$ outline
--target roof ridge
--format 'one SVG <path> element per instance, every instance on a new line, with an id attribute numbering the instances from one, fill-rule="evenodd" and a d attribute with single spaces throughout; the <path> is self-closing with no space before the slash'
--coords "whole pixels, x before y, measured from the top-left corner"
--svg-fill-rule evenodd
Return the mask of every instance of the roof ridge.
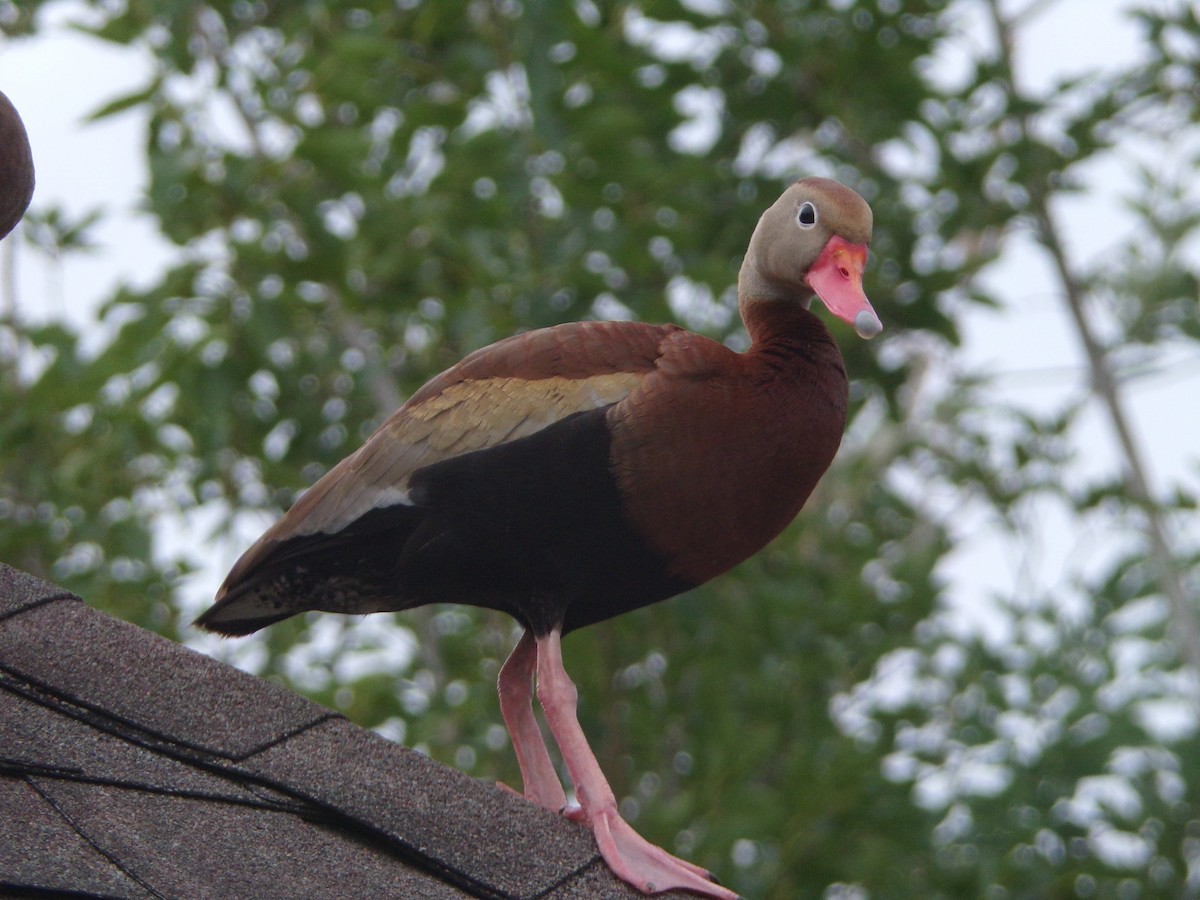
<path id="1" fill-rule="evenodd" d="M 82 598 L 66 589 L 59 589 L 58 592 L 34 599 L 21 606 L 8 610 L 0 609 L 0 622 L 23 615 L 49 604 L 64 601 L 72 601 L 83 603 Z"/>
<path id="2" fill-rule="evenodd" d="M 257 884 L 256 890 L 332 889 L 444 898 L 470 896 L 519 900 L 556 896 L 632 896 L 603 863 L 589 832 L 553 814 L 394 742 L 290 691 L 87 606 L 69 592 L 0 564 L 0 657 L 0 843 L 11 840 L 21 867 L 0 871 L 0 880 L 42 890 L 122 897 L 202 896 Z M 332 870 L 305 874 L 296 862 L 307 847 L 333 864 Z M 279 853 L 265 852 L 274 834 L 285 841 Z M 164 839 L 181 854 L 162 854 Z"/>
<path id="3" fill-rule="evenodd" d="M 156 731 L 104 708 L 69 695 L 42 681 L 12 670 L 0 660 L 0 687 L 34 702 L 83 722 L 99 731 L 111 735 L 148 750 L 181 761 L 206 766 L 220 760 L 239 762 L 331 719 L 344 719 L 344 715 L 332 710 L 326 710 L 326 714 L 281 733 L 274 738 L 243 753 L 231 756 L 217 754 L 189 741 Z"/>
<path id="4" fill-rule="evenodd" d="M 0 690 L 6 690 L 58 713 L 69 716 L 96 730 L 144 750 L 216 775 L 246 790 L 259 800 L 254 803 L 231 796 L 198 790 L 164 788 L 149 782 L 89 776 L 83 768 L 33 764 L 6 757 L 0 750 L 0 774 L 33 775 L 92 784 L 108 785 L 172 796 L 201 798 L 216 802 L 226 802 L 301 815 L 312 821 L 347 818 L 334 807 L 309 797 L 283 781 L 258 774 L 240 765 L 245 760 L 329 720 L 346 718 L 332 709 L 327 716 L 305 723 L 239 757 L 226 757 L 158 733 L 103 710 L 63 695 L 51 687 L 13 673 L 0 662 Z M 265 795 L 264 788 L 272 794 L 289 798 L 286 802 Z"/>

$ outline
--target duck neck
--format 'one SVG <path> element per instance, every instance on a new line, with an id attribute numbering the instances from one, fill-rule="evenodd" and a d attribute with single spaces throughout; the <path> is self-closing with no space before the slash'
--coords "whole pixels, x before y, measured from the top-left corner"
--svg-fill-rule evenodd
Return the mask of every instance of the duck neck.
<path id="1" fill-rule="evenodd" d="M 840 363 L 840 355 L 831 335 L 820 318 L 808 309 L 808 300 L 800 297 L 785 298 L 742 295 L 739 304 L 741 315 L 751 341 L 750 353 L 759 353 L 771 350 L 786 349 L 810 358 L 816 355 L 825 356 L 828 348 Z"/>
<path id="2" fill-rule="evenodd" d="M 809 291 L 806 295 L 796 290 L 795 286 L 782 284 L 763 276 L 748 254 L 742 265 L 738 280 L 739 310 L 751 341 L 749 353 L 765 360 L 796 361 L 804 359 L 819 363 L 830 363 L 844 372 L 844 365 L 838 347 L 821 319 L 808 309 L 814 295 Z"/>

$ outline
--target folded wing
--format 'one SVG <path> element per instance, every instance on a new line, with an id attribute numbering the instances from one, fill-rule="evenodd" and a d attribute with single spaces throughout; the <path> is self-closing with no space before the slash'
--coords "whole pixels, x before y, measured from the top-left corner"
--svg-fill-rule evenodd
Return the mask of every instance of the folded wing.
<path id="1" fill-rule="evenodd" d="M 527 437 L 574 414 L 606 407 L 627 397 L 655 368 L 663 341 L 678 328 L 618 322 L 589 322 L 560 326 L 519 335 L 479 350 L 426 384 L 360 448 L 329 471 L 237 561 L 219 591 L 216 604 L 199 620 L 201 625 L 229 633 L 244 633 L 307 608 L 328 608 L 301 594 L 306 559 L 336 549 L 351 568 L 357 550 L 374 540 L 404 543 L 406 515 L 415 523 L 420 507 L 409 491 L 412 475 L 431 464 Z M 394 534 L 380 534 L 379 522 Z"/>

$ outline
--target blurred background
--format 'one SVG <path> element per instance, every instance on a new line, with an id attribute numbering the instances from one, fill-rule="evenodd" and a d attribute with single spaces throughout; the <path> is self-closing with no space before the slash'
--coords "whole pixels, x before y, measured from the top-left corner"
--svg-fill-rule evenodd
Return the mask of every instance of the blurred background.
<path id="1" fill-rule="evenodd" d="M 696 592 L 569 636 L 564 656 L 581 692 L 581 719 L 629 817 L 648 838 L 709 867 L 741 894 L 763 898 L 1200 897 L 1200 535 L 1195 512 L 1200 485 L 1200 20 L 1192 3 L 1065 0 L 646 0 L 636 3 L 534 0 L 174 3 L 0 0 L 0 85 L 24 116 L 38 168 L 38 189 L 25 223 L 0 245 L 0 560 L 69 587 L 94 605 L 318 699 L 363 725 L 484 779 L 518 780 L 493 681 L 517 634 L 504 616 L 452 606 L 358 619 L 312 614 L 238 642 L 202 636 L 189 626 L 238 554 L 319 475 L 354 448 L 423 381 L 476 347 L 523 329 L 590 317 L 675 321 L 742 348 L 735 275 L 755 219 L 793 178 L 814 173 L 848 182 L 873 204 L 877 225 L 866 285 L 886 331 L 869 345 L 832 322 L 852 378 L 852 419 L 839 457 L 798 520 L 761 555 Z"/>

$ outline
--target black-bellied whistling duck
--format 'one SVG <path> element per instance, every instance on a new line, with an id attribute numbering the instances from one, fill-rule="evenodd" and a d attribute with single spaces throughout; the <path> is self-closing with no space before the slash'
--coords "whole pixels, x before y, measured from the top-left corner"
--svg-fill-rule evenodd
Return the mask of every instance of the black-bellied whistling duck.
<path id="1" fill-rule="evenodd" d="M 793 519 L 832 460 L 842 437 L 847 404 L 847 380 L 840 351 L 819 318 L 807 309 L 814 294 L 866 338 L 882 328 L 860 285 L 872 228 L 871 209 L 857 193 L 831 180 L 812 178 L 795 183 L 763 214 L 752 236 L 738 279 L 740 310 L 752 343 L 745 354 L 672 325 L 608 322 L 571 323 L 516 336 L 479 350 L 423 386 L 358 450 L 328 472 L 238 560 L 199 625 L 226 635 L 243 635 L 308 609 L 361 614 L 449 601 L 507 611 L 526 631 L 499 674 L 500 703 L 530 800 L 589 824 L 605 859 L 617 875 L 646 893 L 683 889 L 719 899 L 736 897 L 702 870 L 645 841 L 618 816 L 616 801 L 576 719 L 576 691 L 562 665 L 561 634 L 661 600 L 707 581 L 758 551 Z M 578 806 L 570 808 L 531 708 L 534 683 L 547 723 L 573 781 Z"/>

